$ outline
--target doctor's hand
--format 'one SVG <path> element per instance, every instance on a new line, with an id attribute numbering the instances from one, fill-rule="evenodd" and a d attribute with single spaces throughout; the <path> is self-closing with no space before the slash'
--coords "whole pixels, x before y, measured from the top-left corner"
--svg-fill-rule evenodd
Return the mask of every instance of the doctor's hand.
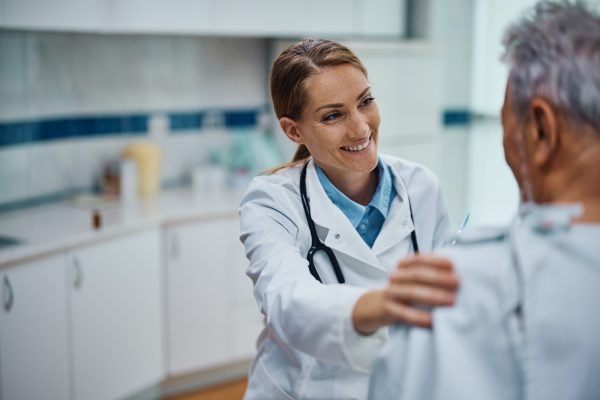
<path id="1" fill-rule="evenodd" d="M 414 255 L 402 260 L 395 271 L 391 274 L 388 286 L 382 289 L 369 291 L 359 298 L 353 309 L 352 318 L 355 330 L 364 335 L 370 334 L 383 326 L 395 323 L 405 323 L 411 325 L 429 328 L 432 324 L 431 313 L 425 309 L 437 306 L 448 306 L 453 304 L 459 283 L 449 260 L 431 255 Z"/>

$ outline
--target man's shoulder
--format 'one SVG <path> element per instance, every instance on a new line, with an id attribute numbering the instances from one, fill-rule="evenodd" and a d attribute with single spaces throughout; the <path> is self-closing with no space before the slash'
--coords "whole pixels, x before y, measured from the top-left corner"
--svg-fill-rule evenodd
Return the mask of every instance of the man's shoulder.
<path id="1" fill-rule="evenodd" d="M 505 242 L 508 237 L 510 228 L 508 227 L 486 227 L 468 228 L 449 238 L 450 242 L 460 247 L 465 247 L 467 248 L 485 245 L 489 246 L 500 245 Z"/>
<path id="2" fill-rule="evenodd" d="M 511 266 L 511 255 L 509 239 L 510 227 L 495 227 L 493 228 L 476 228 L 466 229 L 458 235 L 450 239 L 451 246 L 439 250 L 439 255 L 447 257 L 452 261 L 456 271 L 461 278 L 471 280 L 486 281 L 490 284 L 497 280 L 499 276 L 506 272 L 506 268 Z"/>

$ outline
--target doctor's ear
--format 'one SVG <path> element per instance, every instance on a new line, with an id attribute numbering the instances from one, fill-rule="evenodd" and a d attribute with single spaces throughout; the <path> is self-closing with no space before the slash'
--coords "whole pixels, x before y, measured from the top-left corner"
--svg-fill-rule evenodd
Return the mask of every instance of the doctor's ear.
<path id="1" fill-rule="evenodd" d="M 560 145 L 560 133 L 559 135 L 560 126 L 555 108 L 547 100 L 539 98 L 535 98 L 531 101 L 529 109 L 530 129 L 528 129 L 529 135 L 529 141 L 532 151 L 532 161 L 542 168 L 552 161 Z"/>
<path id="2" fill-rule="evenodd" d="M 302 144 L 302 138 L 298 131 L 297 122 L 292 119 L 288 117 L 283 117 L 279 119 L 280 126 L 288 138 L 294 142 L 298 144 Z"/>

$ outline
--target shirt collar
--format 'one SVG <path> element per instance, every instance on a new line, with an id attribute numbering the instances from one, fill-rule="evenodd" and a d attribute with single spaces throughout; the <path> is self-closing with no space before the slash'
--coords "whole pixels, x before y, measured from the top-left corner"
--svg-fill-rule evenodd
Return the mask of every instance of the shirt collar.
<path id="1" fill-rule="evenodd" d="M 347 196 L 334 186 L 319 166 L 315 162 L 315 168 L 320 182 L 329 199 L 346 215 L 354 227 L 357 227 L 366 211 L 367 207 L 372 207 L 378 210 L 384 218 L 387 217 L 392 199 L 394 194 L 392 178 L 389 168 L 380 158 L 378 162 L 379 182 L 375 193 L 368 205 L 369 206 L 363 206 L 347 197 Z"/>

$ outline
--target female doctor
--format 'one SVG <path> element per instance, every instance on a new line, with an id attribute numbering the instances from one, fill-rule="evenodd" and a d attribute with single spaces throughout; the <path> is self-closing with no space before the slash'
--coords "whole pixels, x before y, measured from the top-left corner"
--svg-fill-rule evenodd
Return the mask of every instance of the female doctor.
<path id="1" fill-rule="evenodd" d="M 388 325 L 400 322 L 429 328 L 432 319 L 424 307 L 452 304 L 457 281 L 449 265 L 434 260 L 431 266 L 403 268 L 399 260 L 418 251 L 429 251 L 442 242 L 448 224 L 439 185 L 434 176 L 422 166 L 398 158 L 377 154 L 380 116 L 364 65 L 348 48 L 331 41 L 306 39 L 285 49 L 273 63 L 270 78 L 271 97 L 281 128 L 288 138 L 299 145 L 294 160 L 269 174 L 255 178 L 240 203 L 241 237 L 250 263 L 247 272 L 254 284 L 254 295 L 267 323 L 257 342 L 258 353 L 250 372 L 245 399 L 366 399 L 371 365 L 388 336 Z"/>

